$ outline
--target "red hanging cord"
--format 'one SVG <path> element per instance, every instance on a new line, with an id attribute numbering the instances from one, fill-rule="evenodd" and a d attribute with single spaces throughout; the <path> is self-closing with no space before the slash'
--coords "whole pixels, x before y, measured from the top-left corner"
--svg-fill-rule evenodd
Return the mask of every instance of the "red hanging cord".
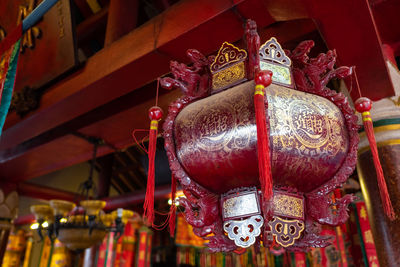
<path id="1" fill-rule="evenodd" d="M 267 122 L 265 102 L 265 88 L 271 84 L 272 80 L 272 71 L 259 71 L 255 76 L 255 84 L 256 82 L 254 97 L 255 113 L 256 117 L 257 133 L 257 148 L 258 156 L 259 178 L 264 199 L 269 201 L 272 197 L 272 186 L 273 188 L 272 181 L 269 142 L 269 135 L 267 126 Z"/>
<path id="2" fill-rule="evenodd" d="M 147 184 L 145 200 L 144 205 L 144 214 L 143 216 L 147 224 L 152 226 L 155 230 L 163 230 L 169 223 L 169 229 L 172 237 L 175 231 L 176 213 L 175 197 L 176 193 L 176 179 L 172 175 L 171 182 L 171 188 L 172 204 L 168 213 L 162 213 L 155 211 L 154 206 L 155 171 L 155 164 L 154 166 L 156 148 L 158 131 L 158 124 L 162 117 L 163 113 L 161 108 L 157 106 L 158 104 L 159 86 L 160 78 L 157 82 L 156 101 L 156 105 L 149 109 L 149 117 L 151 121 L 150 126 L 150 130 L 138 129 L 134 130 L 132 134 L 133 138 L 138 146 L 139 145 L 148 155 L 148 159 L 149 159 Z M 136 132 L 149 132 L 149 143 L 147 151 L 143 143 L 146 137 L 142 139 L 142 142 L 139 142 L 136 137 Z M 163 216 L 167 215 L 166 220 L 160 225 L 154 225 L 155 214 L 163 215 Z"/>
<path id="3" fill-rule="evenodd" d="M 391 202 L 383 172 L 383 170 L 379 158 L 374 132 L 373 124 L 371 116 L 370 111 L 372 107 L 372 101 L 365 97 L 361 97 L 361 93 L 358 82 L 357 76 L 354 68 L 354 72 L 358 91 L 360 95 L 360 98 L 355 101 L 355 105 L 356 111 L 362 114 L 362 118 L 365 132 L 370 145 L 373 161 L 376 171 L 377 178 L 380 195 L 384 211 L 390 220 L 394 220 L 396 216 Z"/>
<path id="4" fill-rule="evenodd" d="M 163 114 L 161 108 L 155 106 L 149 109 L 149 118 L 151 119 L 149 136 L 148 157 L 149 162 L 148 165 L 148 173 L 146 194 L 145 198 L 144 207 L 144 217 L 149 225 L 153 225 L 154 219 L 154 198 L 155 176 L 155 166 L 154 166 L 156 147 L 157 143 L 158 125 L 159 120 L 161 120 Z"/>
<path id="5" fill-rule="evenodd" d="M 161 108 L 157 106 L 158 102 L 159 78 L 157 82 L 156 102 L 156 106 L 151 107 L 148 114 L 151 121 L 150 124 L 149 138 L 148 153 L 148 158 L 149 162 L 148 167 L 148 173 L 146 193 L 144 205 L 144 217 L 149 225 L 154 225 L 154 199 L 155 177 L 155 164 L 154 166 L 156 148 L 157 142 L 157 138 L 159 121 L 161 120 L 163 113 Z"/>

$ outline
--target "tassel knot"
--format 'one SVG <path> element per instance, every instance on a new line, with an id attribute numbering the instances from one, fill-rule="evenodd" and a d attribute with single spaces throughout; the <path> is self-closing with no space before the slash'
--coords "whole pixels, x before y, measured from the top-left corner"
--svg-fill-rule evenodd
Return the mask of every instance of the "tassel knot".
<path id="1" fill-rule="evenodd" d="M 256 83 L 254 95 L 254 101 L 256 118 L 257 132 L 257 150 L 258 156 L 259 178 L 264 199 L 269 200 L 272 198 L 272 178 L 270 162 L 269 136 L 265 103 L 265 87 L 269 86 L 272 81 L 272 77 L 273 73 L 270 71 L 259 71 L 255 77 L 255 83 Z"/>
<path id="2" fill-rule="evenodd" d="M 364 127 L 371 149 L 371 153 L 376 171 L 377 178 L 380 195 L 384 211 L 390 220 L 395 220 L 395 213 L 393 209 L 392 205 L 388 191 L 381 164 L 379 158 L 375 137 L 374 135 L 373 124 L 371 116 L 370 111 L 372 107 L 372 101 L 366 97 L 362 97 L 357 99 L 355 103 L 355 107 L 358 112 L 361 113 Z"/>
<path id="3" fill-rule="evenodd" d="M 162 108 L 155 106 L 149 109 L 150 127 L 149 139 L 148 154 L 149 163 L 148 164 L 148 173 L 146 193 L 144 205 L 144 215 L 149 225 L 153 225 L 154 221 L 154 199 L 155 177 L 155 168 L 154 164 L 157 140 L 158 128 L 159 120 L 161 120 L 163 113 Z"/>

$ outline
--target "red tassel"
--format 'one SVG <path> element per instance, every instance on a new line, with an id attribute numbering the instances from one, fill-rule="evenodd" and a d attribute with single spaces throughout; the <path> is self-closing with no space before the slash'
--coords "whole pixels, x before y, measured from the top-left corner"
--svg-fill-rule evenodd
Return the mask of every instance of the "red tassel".
<path id="1" fill-rule="evenodd" d="M 172 174 L 171 181 L 171 199 L 172 201 L 170 209 L 169 224 L 169 228 L 170 236 L 173 237 L 174 237 L 175 232 L 176 216 L 176 207 L 175 203 L 176 193 L 176 179 Z"/>
<path id="2" fill-rule="evenodd" d="M 158 121 L 161 120 L 163 113 L 160 107 L 155 106 L 149 109 L 149 118 L 151 119 L 150 128 L 149 138 L 148 155 L 149 162 L 148 169 L 148 174 L 146 194 L 145 198 L 144 207 L 144 217 L 149 225 L 153 225 L 154 219 L 154 198 L 155 176 L 155 168 L 154 164 L 156 148 L 157 141 L 158 127 Z"/>
<path id="3" fill-rule="evenodd" d="M 266 114 L 265 102 L 264 89 L 271 84 L 272 80 L 272 71 L 261 71 L 256 74 L 255 79 L 256 87 L 255 85 L 254 101 L 256 118 L 257 132 L 258 165 L 259 167 L 259 178 L 264 199 L 269 200 L 272 198 L 272 178 L 270 162 L 269 137 Z"/>
<path id="4" fill-rule="evenodd" d="M 372 108 L 372 104 L 371 100 L 365 97 L 360 97 L 355 103 L 355 107 L 358 112 L 362 114 L 363 123 L 366 134 L 371 148 L 371 152 L 373 159 L 374 164 L 376 171 L 378 183 L 381 199 L 385 214 L 388 216 L 390 220 L 395 220 L 395 215 L 389 195 L 382 168 L 379 158 L 376 142 L 374 134 L 373 125 L 370 113 L 370 109 Z"/>

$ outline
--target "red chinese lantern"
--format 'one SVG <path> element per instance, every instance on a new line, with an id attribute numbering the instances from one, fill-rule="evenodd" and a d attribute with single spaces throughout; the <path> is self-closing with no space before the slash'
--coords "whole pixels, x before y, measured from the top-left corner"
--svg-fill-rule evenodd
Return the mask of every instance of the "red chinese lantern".
<path id="1" fill-rule="evenodd" d="M 351 69 L 347 67 L 335 68 L 336 55 L 333 50 L 310 59 L 308 53 L 315 44 L 311 41 L 303 41 L 292 52 L 284 51 L 274 37 L 261 46 L 255 22 L 248 20 L 245 34 L 247 49 L 241 49 L 227 42 L 223 43 L 216 56 L 206 57 L 196 50 L 186 51 L 191 64 L 187 65 L 172 61 L 171 70 L 173 77 L 162 78 L 159 83 L 166 89 L 180 88 L 184 96 L 171 103 L 164 125 L 165 147 L 173 176 L 183 189 L 186 198 L 180 198 L 179 203 L 185 207 L 185 218 L 192 226 L 195 234 L 209 241 L 207 245 L 211 251 L 233 251 L 263 242 L 265 246 L 279 246 L 295 251 L 311 247 L 326 247 L 330 241 L 329 237 L 319 235 L 321 224 L 336 226 L 348 220 L 347 205 L 355 198 L 351 195 L 346 195 L 332 203 L 330 194 L 343 184 L 354 170 L 356 162 L 358 141 L 358 130 L 357 119 L 345 96 L 326 87 L 331 78 L 345 78 L 351 74 Z"/>

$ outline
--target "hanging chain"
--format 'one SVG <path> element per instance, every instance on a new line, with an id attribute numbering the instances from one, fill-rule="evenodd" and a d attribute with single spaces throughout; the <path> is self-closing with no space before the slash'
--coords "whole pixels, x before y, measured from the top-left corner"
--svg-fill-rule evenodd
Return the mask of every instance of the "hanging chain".
<path id="1" fill-rule="evenodd" d="M 89 198 L 89 193 L 91 189 L 92 191 L 94 187 L 93 176 L 94 170 L 96 165 L 97 153 L 98 146 L 101 144 L 101 139 L 95 138 L 91 138 L 90 137 L 89 142 L 93 144 L 93 149 L 92 160 L 91 160 L 89 176 L 87 180 L 81 184 L 82 192 L 82 194 L 85 198 L 87 201 Z"/>

